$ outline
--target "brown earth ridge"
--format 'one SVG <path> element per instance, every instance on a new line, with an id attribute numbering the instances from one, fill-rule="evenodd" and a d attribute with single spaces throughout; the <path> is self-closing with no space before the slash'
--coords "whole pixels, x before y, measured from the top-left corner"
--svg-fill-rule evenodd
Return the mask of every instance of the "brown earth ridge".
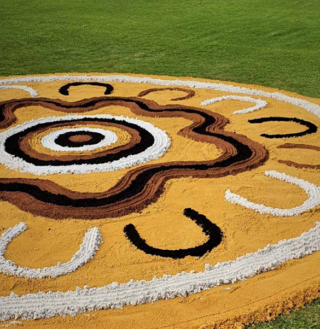
<path id="1" fill-rule="evenodd" d="M 192 121 L 192 124 L 180 130 L 179 135 L 201 142 L 212 143 L 224 153 L 218 158 L 210 161 L 194 162 L 176 162 L 148 165 L 133 169 L 129 172 L 115 185 L 107 191 L 100 193 L 78 193 L 64 188 L 50 181 L 33 179 L 0 179 L 0 196 L 18 207 L 35 215 L 40 215 L 51 218 L 62 219 L 68 218 L 87 219 L 107 218 L 123 216 L 133 212 L 138 212 L 157 200 L 163 192 L 166 181 L 173 178 L 188 177 L 219 177 L 236 174 L 256 167 L 264 163 L 268 156 L 267 150 L 260 144 L 251 140 L 245 136 L 222 130 L 228 121 L 224 116 L 198 108 L 180 105 L 168 105 L 162 106 L 153 101 L 134 97 L 99 97 L 73 102 L 68 102 L 44 98 L 12 100 L 0 103 L 2 119 L 0 127 L 7 127 L 15 121 L 14 111 L 19 108 L 31 106 L 40 106 L 54 110 L 71 113 L 81 113 L 108 106 L 115 105 L 128 107 L 134 114 L 152 117 L 182 117 Z M 23 150 L 26 151 L 26 145 L 22 144 Z M 32 156 L 39 156 L 33 152 Z"/>

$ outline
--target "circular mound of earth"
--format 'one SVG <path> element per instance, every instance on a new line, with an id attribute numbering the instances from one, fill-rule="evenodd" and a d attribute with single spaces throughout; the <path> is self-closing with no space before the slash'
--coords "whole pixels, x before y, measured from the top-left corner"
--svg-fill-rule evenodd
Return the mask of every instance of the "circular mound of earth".
<path id="1" fill-rule="evenodd" d="M 0 318 L 6 325 L 16 317 L 27 328 L 36 326 L 79 328 L 202 328 L 236 328 L 252 322 L 266 321 L 319 297 L 320 279 L 320 225 L 317 216 L 320 205 L 320 171 L 319 150 L 320 100 L 269 88 L 208 80 L 131 75 L 88 75 L 25 76 L 0 79 L 0 85 L 9 87 L 0 91 L 0 160 L 0 191 L 3 235 L 0 241 L 3 260 L 0 266 Z M 95 149 L 89 149 L 110 138 L 102 138 L 98 129 L 112 132 L 119 140 Z M 52 267 L 60 271 L 58 277 L 43 277 L 41 273 Z M 25 91 L 25 98 L 14 98 L 14 85 Z M 120 162 L 115 171 L 99 170 L 100 166 L 111 168 L 116 160 Z M 90 86 L 85 94 L 76 91 L 80 86 L 82 92 L 86 85 Z M 37 273 L 31 280 L 26 273 Z M 136 160 L 127 165 L 133 155 Z M 150 146 L 156 151 L 148 154 Z"/>

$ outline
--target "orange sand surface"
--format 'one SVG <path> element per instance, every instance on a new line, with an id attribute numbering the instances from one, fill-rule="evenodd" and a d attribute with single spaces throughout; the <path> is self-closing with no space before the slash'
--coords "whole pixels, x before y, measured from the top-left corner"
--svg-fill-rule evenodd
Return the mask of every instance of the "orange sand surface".
<path id="1" fill-rule="evenodd" d="M 320 185 L 320 170 L 295 168 L 279 163 L 278 160 L 289 160 L 301 163 L 320 164 L 320 152 L 303 149 L 280 149 L 276 147 L 285 143 L 294 143 L 320 146 L 320 132 L 297 138 L 267 139 L 259 135 L 263 133 L 281 134 L 301 131 L 301 125 L 285 122 L 274 122 L 250 125 L 249 119 L 273 116 L 297 117 L 320 126 L 320 119 L 311 113 L 289 104 L 261 97 L 268 102 L 267 108 L 249 114 L 235 115 L 234 111 L 250 107 L 251 103 L 229 100 L 202 107 L 200 103 L 209 98 L 224 96 L 224 92 L 200 89 L 195 89 L 195 96 L 186 100 L 172 101 L 171 99 L 183 96 L 181 91 L 158 91 L 146 95 L 144 99 L 151 99 L 162 105 L 171 104 L 182 104 L 201 108 L 224 115 L 230 121 L 225 130 L 242 134 L 263 145 L 269 151 L 269 158 L 263 166 L 236 175 L 219 178 L 185 178 L 169 180 L 165 186 L 165 192 L 159 199 L 141 212 L 117 218 L 90 220 L 56 220 L 30 214 L 5 201 L 1 202 L 0 233 L 22 221 L 27 225 L 29 229 L 9 243 L 5 256 L 21 266 L 40 268 L 68 261 L 78 249 L 87 230 L 95 226 L 100 229 L 103 242 L 95 257 L 73 273 L 55 278 L 33 279 L 19 278 L 0 273 L 0 296 L 7 296 L 13 291 L 17 294 L 75 290 L 77 286 L 99 287 L 115 282 L 123 283 L 132 280 L 150 280 L 155 276 L 160 277 L 165 274 L 174 274 L 184 271 L 204 271 L 204 265 L 231 260 L 282 240 L 297 237 L 314 226 L 314 222 L 320 219 L 319 206 L 298 216 L 282 217 L 263 215 L 224 200 L 224 192 L 228 189 L 254 202 L 274 207 L 291 208 L 301 204 L 307 197 L 300 187 L 264 176 L 265 170 L 275 170 Z M 106 328 L 110 329 L 175 328 L 241 328 L 246 322 L 272 320 L 276 315 L 301 306 L 320 296 L 320 251 L 309 256 L 288 262 L 276 269 L 232 285 L 225 285 L 183 298 L 159 301 L 152 304 L 125 307 L 120 310 L 106 310 L 89 312 L 72 317 L 55 317 L 50 319 L 23 321 L 17 326 L 27 328 Z M 123 106 L 112 106 L 81 114 L 104 114 L 121 115 L 146 121 L 167 132 L 172 142 L 170 149 L 161 157 L 147 164 L 177 161 L 203 161 L 217 158 L 222 152 L 212 144 L 197 142 L 176 133 L 191 123 L 183 118 L 155 118 L 138 116 Z M 203 257 L 199 258 L 189 256 L 183 259 L 176 260 L 149 255 L 135 248 L 123 234 L 124 225 L 132 223 L 149 244 L 157 248 L 170 249 L 190 248 L 207 241 L 201 229 L 183 215 L 183 209 L 189 207 L 195 209 L 221 228 L 225 236 L 221 244 Z M 102 192 L 116 184 L 131 168 L 122 169 L 117 171 L 74 175 L 67 174 L 39 176 L 8 169 L 0 164 L 0 178 L 16 178 L 47 179 L 76 192 Z M 70 101 L 101 96 L 103 89 L 95 86 L 70 87 L 69 96 L 60 95 L 58 91 L 65 82 L 45 83 L 27 83 L 28 86 L 38 90 L 39 96 Z M 17 121 L 12 126 L 43 117 L 68 115 L 40 107 L 30 107 L 16 110 Z M 156 87 L 150 84 L 112 83 L 114 90 L 112 96 L 136 97 L 142 91 Z M 30 96 L 26 92 L 19 90 L 0 90 L 0 101 Z M 45 133 L 36 136 L 29 146 L 41 153 L 46 153 L 54 156 L 54 152 L 44 148 L 40 142 Z M 129 141 L 131 135 L 113 127 L 119 141 L 108 148 L 125 144 Z M 301 98 L 320 105 L 320 100 L 283 92 L 287 95 Z M 244 86 L 272 92 L 277 90 L 249 85 Z"/>

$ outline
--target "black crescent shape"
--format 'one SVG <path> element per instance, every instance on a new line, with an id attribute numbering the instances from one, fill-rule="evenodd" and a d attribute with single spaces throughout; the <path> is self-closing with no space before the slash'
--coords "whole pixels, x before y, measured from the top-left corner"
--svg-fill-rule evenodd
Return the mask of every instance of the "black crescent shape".
<path id="1" fill-rule="evenodd" d="M 147 254 L 164 257 L 170 258 L 177 259 L 185 258 L 186 256 L 201 257 L 203 256 L 221 243 L 223 236 L 221 229 L 210 221 L 205 216 L 190 208 L 186 208 L 184 211 L 184 215 L 194 221 L 197 225 L 201 227 L 205 235 L 209 237 L 208 241 L 201 245 L 191 248 L 175 250 L 170 250 L 155 248 L 147 244 L 145 240 L 141 238 L 138 232 L 133 224 L 129 224 L 124 227 L 124 231 L 125 235 L 132 244 L 138 249 L 143 251 Z"/>
<path id="2" fill-rule="evenodd" d="M 284 134 L 261 134 L 262 137 L 273 139 L 271 138 L 283 138 L 300 137 L 317 132 L 317 126 L 311 122 L 296 118 L 280 117 L 264 117 L 266 118 L 261 118 L 248 120 L 248 122 L 253 124 L 260 123 L 276 121 L 281 122 L 294 122 L 299 124 L 308 128 L 308 129 L 298 133 Z"/>
<path id="3" fill-rule="evenodd" d="M 63 86 L 59 89 L 60 94 L 67 96 L 69 95 L 69 88 L 73 86 L 88 85 L 105 87 L 106 91 L 105 89 L 104 95 L 108 95 L 111 94 L 114 89 L 112 85 L 104 83 L 94 82 L 72 82 L 74 83 L 70 83 Z"/>

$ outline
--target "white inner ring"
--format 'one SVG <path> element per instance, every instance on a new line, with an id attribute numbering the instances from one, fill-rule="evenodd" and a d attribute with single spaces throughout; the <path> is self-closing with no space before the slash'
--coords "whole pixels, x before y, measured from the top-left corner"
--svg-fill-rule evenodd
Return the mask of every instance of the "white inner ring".
<path id="1" fill-rule="evenodd" d="M 88 116 L 72 115 L 57 117 L 48 117 L 30 121 L 14 127 L 4 132 L 0 133 L 0 164 L 4 165 L 8 168 L 38 175 L 59 174 L 85 174 L 93 172 L 106 172 L 113 171 L 141 164 L 161 157 L 170 147 L 171 141 L 166 132 L 156 127 L 150 123 L 137 119 L 120 116 L 106 115 L 92 115 Z M 12 154 L 7 152 L 5 146 L 6 141 L 9 137 L 35 126 L 50 122 L 55 123 L 62 121 L 70 121 L 86 119 L 104 119 L 130 123 L 138 126 L 149 132 L 154 137 L 154 143 L 142 152 L 124 157 L 114 161 L 96 164 L 82 164 L 60 165 L 55 166 L 49 165 L 36 165 Z"/>
<path id="2" fill-rule="evenodd" d="M 41 141 L 43 146 L 51 150 L 56 151 L 87 151 L 94 150 L 101 147 L 108 146 L 116 142 L 118 139 L 115 133 L 111 131 L 103 129 L 97 128 L 92 128 L 84 127 L 82 128 L 67 128 L 55 131 L 43 137 Z M 103 140 L 96 144 L 80 146 L 70 147 L 66 147 L 59 145 L 55 142 L 60 135 L 71 132 L 91 132 L 98 133 L 104 136 Z"/>

